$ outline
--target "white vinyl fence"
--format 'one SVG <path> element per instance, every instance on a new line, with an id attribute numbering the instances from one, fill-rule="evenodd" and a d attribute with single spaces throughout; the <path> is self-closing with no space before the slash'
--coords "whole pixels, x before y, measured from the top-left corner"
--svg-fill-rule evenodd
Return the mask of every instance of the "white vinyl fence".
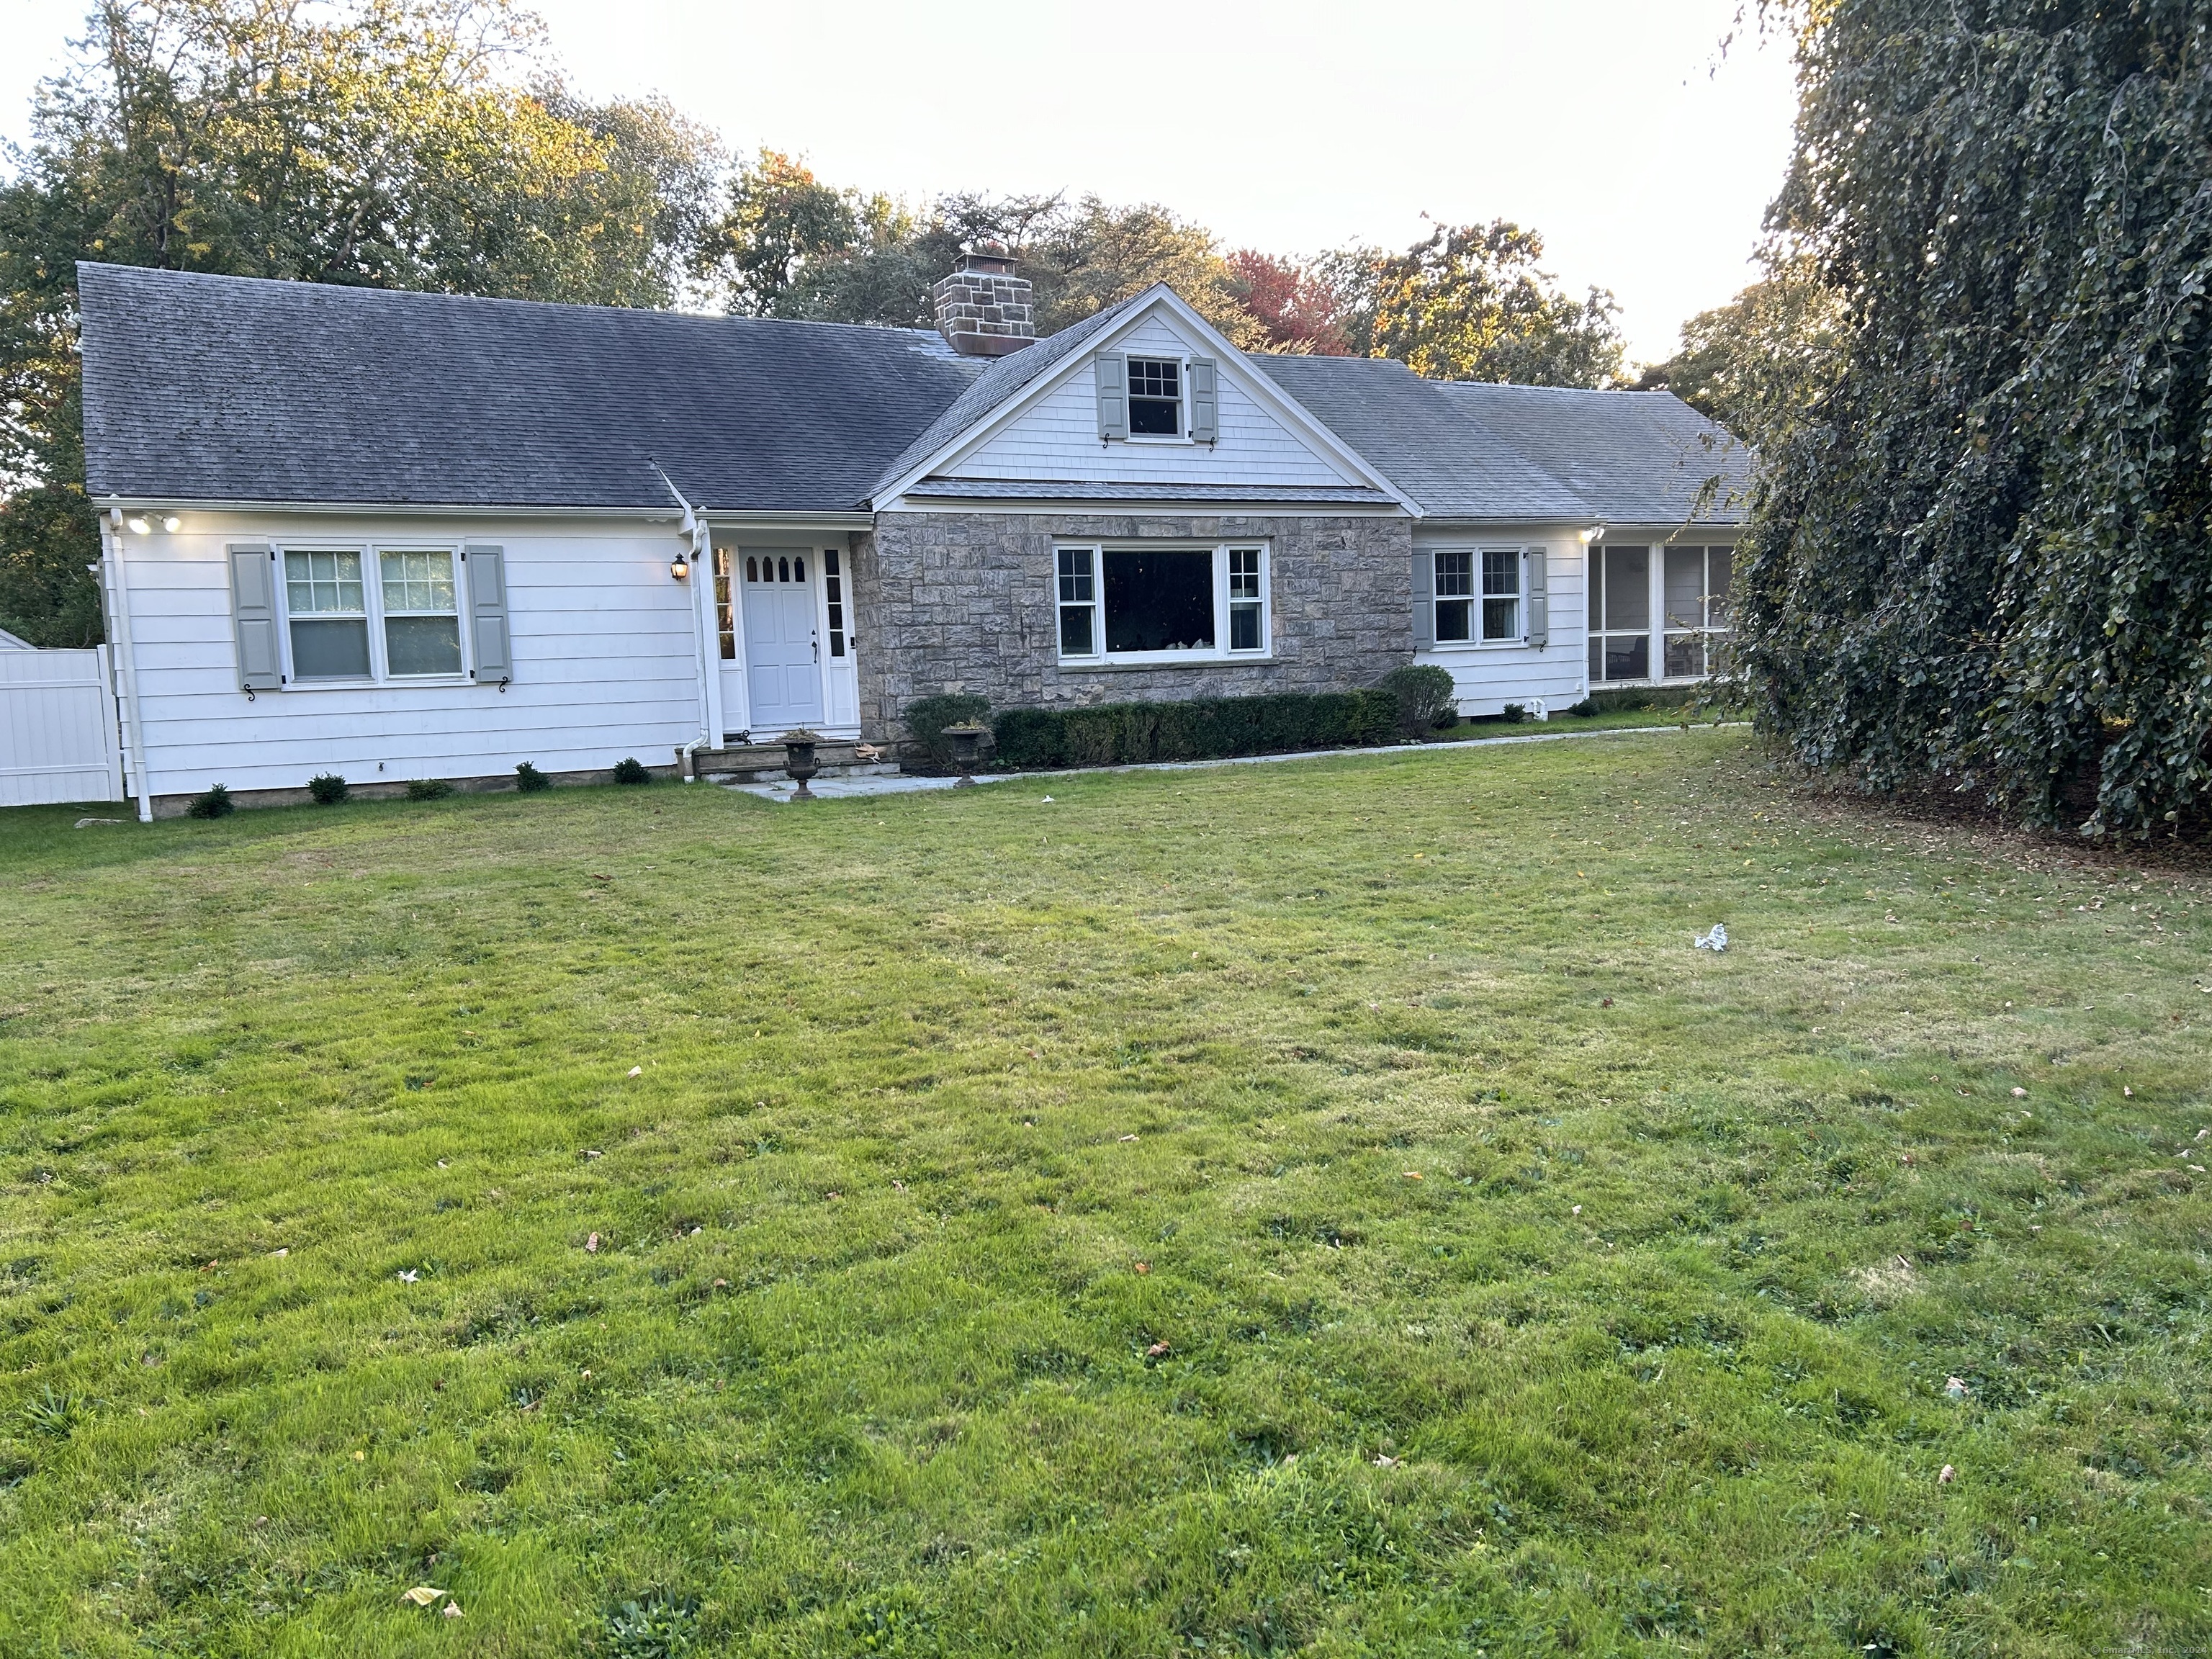
<path id="1" fill-rule="evenodd" d="M 107 647 L 81 650 L 0 650 L 0 807 L 51 803 L 121 800 L 123 779 Z"/>

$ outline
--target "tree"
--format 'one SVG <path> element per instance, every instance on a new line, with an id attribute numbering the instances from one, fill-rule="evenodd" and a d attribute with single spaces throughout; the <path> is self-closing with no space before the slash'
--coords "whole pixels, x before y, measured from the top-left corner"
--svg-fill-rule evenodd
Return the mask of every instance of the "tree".
<path id="1" fill-rule="evenodd" d="M 860 222 L 853 193 L 823 185 L 803 162 L 765 148 L 730 183 L 730 209 L 716 228 L 710 243 L 710 268 L 723 290 L 726 309 L 738 315 L 773 316 L 808 313 L 807 300 L 823 293 L 828 271 L 848 262 L 857 251 Z"/>
<path id="2" fill-rule="evenodd" d="M 2200 0 L 2091 7 L 2039 0 L 1828 0 L 1769 11 L 1796 31 L 1801 108 L 1795 160 L 1770 219 L 1773 262 L 1804 262 L 1834 299 L 1835 361 L 1765 441 L 1740 579 L 1737 649 L 1765 725 L 1808 764 L 1842 770 L 1876 789 L 1939 780 L 2043 823 L 2072 822 L 2089 833 L 2147 832 L 2202 823 L 2212 775 L 2212 17 Z"/>
<path id="3" fill-rule="evenodd" d="M 1259 325 L 1269 349 L 1312 355 L 1342 356 L 1349 352 L 1336 294 L 1324 280 L 1302 263 L 1247 249 L 1229 255 L 1232 294 Z"/>
<path id="4" fill-rule="evenodd" d="M 1560 292 L 1540 266 L 1544 247 L 1540 234 L 1500 219 L 1486 226 L 1439 227 L 1400 255 L 1365 247 L 1344 250 L 1323 258 L 1317 275 L 1337 295 L 1337 320 L 1355 354 L 1398 358 L 1423 377 L 1571 386 L 1601 386 L 1618 376 L 1623 344 L 1613 319 L 1619 309 L 1609 293 L 1593 287 L 1581 301 Z"/>
<path id="5" fill-rule="evenodd" d="M 0 188 L 0 611 L 34 639 L 76 633 L 97 546 L 82 483 L 76 390 L 75 261 L 83 258 L 231 274 L 629 305 L 667 304 L 681 290 L 720 160 L 710 137 L 659 103 L 589 106 L 545 76 L 525 88 L 505 72 L 528 66 L 538 40 L 536 21 L 501 0 L 357 0 L 316 9 L 251 0 L 107 0 L 93 13 L 75 66 L 38 89 L 31 149 L 10 154 L 12 176 Z"/>
<path id="6" fill-rule="evenodd" d="M 1754 447 L 1788 429 L 1831 388 L 1843 367 L 1840 301 L 1807 260 L 1777 260 L 1765 278 L 1741 292 L 1729 305 L 1698 314 L 1682 326 L 1680 350 L 1668 361 L 1645 369 L 1636 385 L 1639 390 L 1668 389 Z"/>

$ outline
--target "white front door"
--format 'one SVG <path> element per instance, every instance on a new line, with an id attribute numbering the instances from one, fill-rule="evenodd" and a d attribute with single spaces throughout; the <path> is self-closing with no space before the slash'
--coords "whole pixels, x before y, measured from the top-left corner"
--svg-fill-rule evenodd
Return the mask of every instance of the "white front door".
<path id="1" fill-rule="evenodd" d="M 770 741 L 787 730 L 818 726 L 824 720 L 814 580 L 817 556 L 807 549 L 741 549 L 746 670 L 754 740 Z"/>

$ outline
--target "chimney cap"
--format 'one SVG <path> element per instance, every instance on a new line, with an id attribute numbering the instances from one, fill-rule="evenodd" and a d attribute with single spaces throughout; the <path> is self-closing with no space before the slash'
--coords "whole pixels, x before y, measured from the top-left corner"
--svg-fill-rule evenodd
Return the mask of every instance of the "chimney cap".
<path id="1" fill-rule="evenodd" d="M 1010 274 L 1014 269 L 1017 262 L 1010 250 L 1002 243 L 994 240 L 986 240 L 973 245 L 963 252 L 961 266 L 963 270 L 993 274 Z"/>

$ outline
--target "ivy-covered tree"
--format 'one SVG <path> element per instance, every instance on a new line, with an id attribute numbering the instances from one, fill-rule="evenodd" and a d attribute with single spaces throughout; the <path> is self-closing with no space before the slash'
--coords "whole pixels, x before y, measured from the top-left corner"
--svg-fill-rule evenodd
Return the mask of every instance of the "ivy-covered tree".
<path id="1" fill-rule="evenodd" d="M 354 0 L 314 8 L 238 0 L 106 0 L 91 15 L 78 61 L 37 91 L 30 149 L 15 154 L 0 193 L 0 623 L 38 643 L 81 644 L 98 605 L 84 566 L 98 554 L 94 514 L 82 493 L 74 267 L 79 258 L 228 274 L 628 305 L 669 304 L 690 270 L 721 163 L 712 137 L 658 102 L 591 106 L 550 79 L 524 80 L 539 42 L 536 21 L 501 0 Z"/>
<path id="2" fill-rule="evenodd" d="M 1827 0 L 1770 10 L 1796 28 L 1801 103 L 1796 159 L 1771 217 L 1776 261 L 1804 262 L 1835 305 L 1835 362 L 1766 441 L 1740 583 L 1737 652 L 1765 724 L 1805 761 L 1885 787 L 1940 779 L 2035 819 L 2102 833 L 2148 833 L 2203 823 L 2212 778 L 2212 13 L 2201 0 Z"/>

